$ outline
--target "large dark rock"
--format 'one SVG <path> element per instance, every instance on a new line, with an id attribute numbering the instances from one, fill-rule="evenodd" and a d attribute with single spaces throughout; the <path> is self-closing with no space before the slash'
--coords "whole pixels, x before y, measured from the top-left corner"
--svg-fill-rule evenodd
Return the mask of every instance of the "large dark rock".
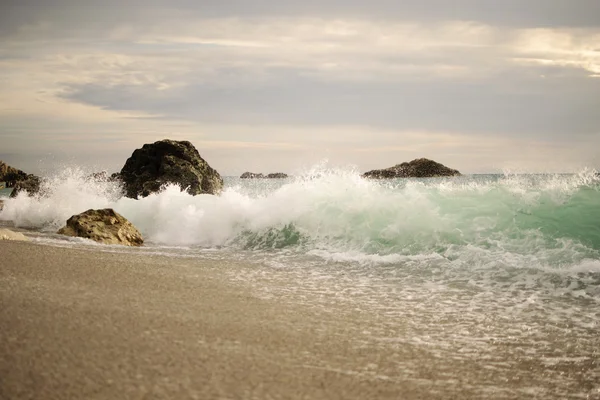
<path id="1" fill-rule="evenodd" d="M 279 179 L 288 178 L 288 175 L 284 173 L 270 173 L 266 175 L 260 173 L 244 172 L 240 177 L 240 178 L 245 179 Z"/>
<path id="2" fill-rule="evenodd" d="M 186 190 L 190 195 L 206 194 L 217 194 L 223 189 L 223 181 L 218 172 L 209 166 L 190 142 L 185 141 L 162 140 L 151 144 L 146 144 L 140 149 L 135 150 L 122 169 L 114 178 L 122 180 L 126 196 L 132 198 L 144 197 L 161 189 L 166 184 L 171 183 L 179 185 L 182 190 Z"/>
<path id="3" fill-rule="evenodd" d="M 434 161 L 424 158 L 420 158 L 409 162 L 405 162 L 386 169 L 375 170 L 369 171 L 363 174 L 363 177 L 380 179 L 393 178 L 399 178 L 416 177 L 418 178 L 433 177 L 454 176 L 461 175 L 459 171 L 447 167 Z"/>
<path id="4" fill-rule="evenodd" d="M 28 174 L 22 171 L 7 165 L 4 162 L 0 161 L 0 181 L 5 182 L 7 187 L 12 188 L 11 197 L 15 197 L 19 192 L 24 191 L 28 192 L 30 194 L 34 194 L 39 192 L 41 180 L 40 178 L 32 174 Z"/>
<path id="5" fill-rule="evenodd" d="M 106 209 L 96 210 L 90 209 L 80 214 L 70 217 L 67 221 L 66 226 L 61 229 L 56 233 L 69 236 L 87 238 L 105 244 L 116 244 L 130 246 L 140 246 L 144 243 L 142 236 L 135 226 L 122 216 L 111 209 Z"/>

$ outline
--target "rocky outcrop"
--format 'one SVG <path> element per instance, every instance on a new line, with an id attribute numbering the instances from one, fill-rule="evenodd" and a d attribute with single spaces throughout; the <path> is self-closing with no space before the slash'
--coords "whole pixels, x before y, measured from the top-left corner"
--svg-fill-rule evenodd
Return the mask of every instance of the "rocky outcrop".
<path id="1" fill-rule="evenodd" d="M 288 175 L 284 173 L 269 173 L 266 177 L 270 179 L 281 179 L 288 178 Z"/>
<path id="2" fill-rule="evenodd" d="M 190 195 L 206 194 L 219 194 L 223 187 L 223 181 L 218 172 L 209 166 L 190 142 L 185 141 L 162 140 L 151 144 L 146 144 L 140 149 L 135 150 L 115 179 L 122 179 L 126 196 L 137 199 L 158 191 L 166 184 L 170 183 L 177 184 L 182 190 L 186 190 Z"/>
<path id="3" fill-rule="evenodd" d="M 26 236 L 19 232 L 15 232 L 8 229 L 0 229 L 0 240 L 6 240 L 23 241 L 27 241 L 28 239 Z"/>
<path id="4" fill-rule="evenodd" d="M 39 193 L 41 181 L 40 178 L 34 175 L 30 175 L 29 179 L 21 180 L 17 181 L 12 184 L 13 191 L 11 192 L 10 197 L 16 197 L 20 192 L 24 191 L 31 195 Z M 6 185 L 11 187 L 11 184 Z"/>
<path id="5" fill-rule="evenodd" d="M 144 243 L 141 233 L 126 219 L 112 209 L 107 209 L 95 210 L 91 209 L 79 214 L 73 216 L 67 220 L 66 226 L 61 229 L 56 233 L 69 236 L 80 237 L 90 239 L 100 243 L 109 244 L 116 244 L 130 246 L 140 246 Z"/>
<path id="6" fill-rule="evenodd" d="M 244 172 L 240 177 L 242 179 L 262 179 L 266 177 L 261 173 Z"/>
<path id="7" fill-rule="evenodd" d="M 419 178 L 432 177 L 454 176 L 461 175 L 459 171 L 447 167 L 434 161 L 424 158 L 420 158 L 409 162 L 405 162 L 386 169 L 374 170 L 364 173 L 362 177 L 379 179 L 394 178 L 400 178 L 415 177 Z"/>
<path id="8" fill-rule="evenodd" d="M 6 182 L 6 186 L 13 189 L 10 196 L 15 197 L 19 192 L 24 191 L 28 192 L 30 194 L 34 194 L 39 191 L 41 182 L 40 178 L 32 174 L 28 174 L 22 171 L 7 165 L 4 162 L 0 161 L 0 181 Z"/>
<path id="9" fill-rule="evenodd" d="M 27 177 L 27 174 L 24 172 L 8 165 L 0 160 L 0 181 L 8 181 L 12 179 L 23 179 Z"/>
<path id="10" fill-rule="evenodd" d="M 270 173 L 266 175 L 260 173 L 244 172 L 240 177 L 240 178 L 245 179 L 279 179 L 288 178 L 288 175 L 284 173 Z"/>

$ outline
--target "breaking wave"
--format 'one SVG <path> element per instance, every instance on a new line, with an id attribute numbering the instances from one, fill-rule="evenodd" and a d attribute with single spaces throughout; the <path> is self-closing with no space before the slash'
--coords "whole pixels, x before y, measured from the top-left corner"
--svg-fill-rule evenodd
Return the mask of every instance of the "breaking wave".
<path id="1" fill-rule="evenodd" d="M 479 175 L 440 179 L 377 181 L 363 179 L 355 170 L 328 169 L 320 166 L 296 178 L 275 181 L 226 179 L 226 187 L 221 196 L 204 195 L 190 196 L 173 185 L 165 187 L 162 192 L 137 200 L 122 197 L 119 184 L 90 179 L 84 170 L 76 168 L 67 169 L 43 182 L 44 196 L 28 196 L 26 192 L 6 201 L 0 219 L 11 221 L 17 226 L 52 232 L 61 227 L 70 216 L 92 208 L 112 207 L 138 227 L 150 245 L 266 250 L 280 249 L 297 254 L 308 254 L 331 260 L 390 263 L 417 257 L 432 257 L 450 261 L 459 260 L 473 264 L 534 265 L 544 268 L 587 265 L 599 270 L 600 234 L 600 183 L 596 171 L 589 170 L 567 175 Z"/>

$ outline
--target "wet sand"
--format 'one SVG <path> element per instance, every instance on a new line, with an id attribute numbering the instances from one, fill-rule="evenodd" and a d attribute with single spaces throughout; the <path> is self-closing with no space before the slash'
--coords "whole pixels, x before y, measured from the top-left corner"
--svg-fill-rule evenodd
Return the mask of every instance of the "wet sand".
<path id="1" fill-rule="evenodd" d="M 44 246 L 32 243 L 1 243 L 0 248 L 0 399 L 224 399 L 235 398 L 253 399 L 384 398 L 426 398 L 426 390 L 380 378 L 353 373 L 357 364 L 365 365 L 385 355 L 354 347 L 352 341 L 343 337 L 344 328 L 323 331 L 321 317 L 308 311 L 258 299 L 238 286 L 229 283 L 217 264 L 203 265 L 196 261 L 161 257 L 118 254 Z M 340 370 L 325 365 L 346 366 Z"/>
<path id="2" fill-rule="evenodd" d="M 422 345 L 412 345 L 404 340 L 406 321 L 342 306 L 318 307 L 293 296 L 267 298 L 251 287 L 239 279 L 255 266 L 238 262 L 105 252 L 92 248 L 59 248 L 32 242 L 0 242 L 0 399 L 439 399 L 600 398 L 595 380 L 597 364 L 592 357 L 580 364 L 547 366 L 540 357 L 543 350 L 526 357 L 515 349 L 535 350 L 530 343 L 488 344 L 484 349 L 453 346 L 449 334 L 446 349 L 427 343 L 427 332 L 421 332 Z M 557 348 L 566 347 L 560 340 Z M 298 296 L 318 296 L 302 293 Z"/>

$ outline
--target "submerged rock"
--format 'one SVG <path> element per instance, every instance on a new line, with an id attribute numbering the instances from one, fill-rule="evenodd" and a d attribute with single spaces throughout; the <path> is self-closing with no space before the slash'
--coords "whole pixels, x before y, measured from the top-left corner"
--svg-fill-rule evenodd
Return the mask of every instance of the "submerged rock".
<path id="1" fill-rule="evenodd" d="M 175 141 L 166 139 L 150 144 L 146 144 L 140 149 L 135 150 L 118 175 L 113 174 L 112 178 L 122 180 L 126 196 L 132 198 L 144 197 L 158 191 L 166 184 L 170 183 L 177 184 L 182 190 L 186 190 L 190 195 L 207 194 L 219 194 L 223 187 L 223 180 L 217 171 L 210 167 L 208 163 L 202 158 L 194 146 L 188 141 Z"/>
<path id="2" fill-rule="evenodd" d="M 67 220 L 66 226 L 61 229 L 56 233 L 69 236 L 87 238 L 105 244 L 116 244 L 130 246 L 141 246 L 144 242 L 141 234 L 133 224 L 112 209 L 107 209 L 95 210 L 91 209 L 79 214 L 73 216 Z"/>
<path id="3" fill-rule="evenodd" d="M 30 194 L 34 194 L 39 192 L 40 188 L 41 179 L 35 175 L 26 173 L 13 167 L 9 166 L 0 160 L 0 182 L 6 182 L 6 186 L 13 189 L 9 197 L 15 197 L 19 192 L 24 191 L 28 192 Z"/>
<path id="4" fill-rule="evenodd" d="M 415 177 L 419 178 L 430 177 L 453 176 L 461 175 L 459 171 L 447 167 L 434 161 L 425 158 L 422 158 L 402 163 L 389 168 L 369 171 L 363 174 L 363 177 L 380 179 L 393 178 L 400 178 Z"/>
<path id="5" fill-rule="evenodd" d="M 19 232 L 15 232 L 8 229 L 0 229 L 0 240 L 10 240 L 21 241 L 25 241 L 29 240 L 26 236 Z"/>
<path id="6" fill-rule="evenodd" d="M 270 173 L 266 175 L 260 173 L 244 172 L 240 177 L 240 178 L 245 179 L 278 179 L 287 178 L 288 176 L 287 174 L 283 173 Z"/>

